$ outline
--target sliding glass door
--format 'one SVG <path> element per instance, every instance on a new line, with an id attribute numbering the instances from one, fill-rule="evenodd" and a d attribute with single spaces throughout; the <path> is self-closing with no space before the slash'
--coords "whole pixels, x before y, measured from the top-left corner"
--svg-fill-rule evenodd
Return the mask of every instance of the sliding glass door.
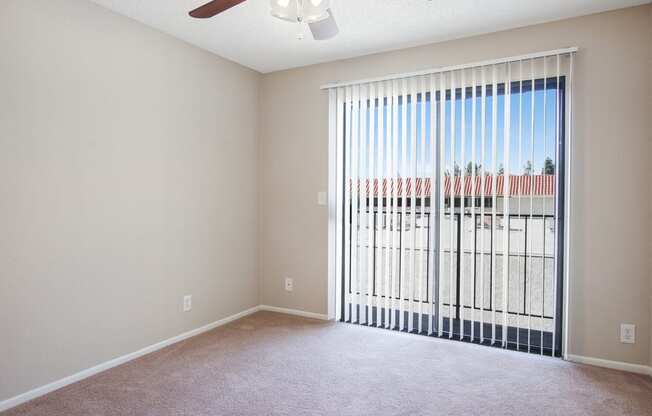
<path id="1" fill-rule="evenodd" d="M 333 124 L 341 145 L 341 162 L 338 167 L 339 246 L 341 258 L 337 272 L 340 282 L 338 318 L 343 321 L 558 356 L 561 351 L 563 303 L 565 137 L 569 104 L 566 92 L 571 63 L 569 53 L 531 58 L 338 87 L 331 95 Z"/>

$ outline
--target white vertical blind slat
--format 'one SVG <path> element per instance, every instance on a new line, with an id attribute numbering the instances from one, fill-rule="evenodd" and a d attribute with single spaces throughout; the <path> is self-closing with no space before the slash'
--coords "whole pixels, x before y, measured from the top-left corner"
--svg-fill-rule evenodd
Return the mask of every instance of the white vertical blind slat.
<path id="1" fill-rule="evenodd" d="M 398 177 L 397 173 L 398 169 L 399 145 L 398 134 L 399 134 L 398 125 L 398 81 L 391 81 L 392 87 L 392 133 L 391 137 L 392 147 L 392 166 L 391 170 L 392 182 L 392 235 L 392 288 L 391 286 L 392 307 L 390 319 L 390 326 L 393 330 L 396 326 L 396 310 L 400 303 L 400 299 L 396 296 L 400 274 L 399 265 L 400 256 L 399 249 L 399 239 L 397 230 L 399 230 L 398 203 Z"/>
<path id="2" fill-rule="evenodd" d="M 378 178 L 378 199 L 377 218 L 380 242 L 379 244 L 379 279 L 377 282 L 378 292 L 376 314 L 376 326 L 383 326 L 387 319 L 387 302 L 388 298 L 387 287 L 387 271 L 388 245 L 387 240 L 389 235 L 386 230 L 386 216 L 384 206 L 386 200 L 384 192 L 383 185 L 387 177 L 385 126 L 385 82 L 378 83 L 377 108 L 378 129 L 377 127 L 379 153 Z M 385 302 L 381 302 L 383 298 Z"/>
<path id="3" fill-rule="evenodd" d="M 497 214 L 497 200 L 496 196 L 497 186 L 497 121 L 498 105 L 497 80 L 496 65 L 492 65 L 492 109 L 491 116 L 492 120 L 491 125 L 492 167 L 492 181 L 491 185 L 492 201 L 491 213 L 492 217 L 491 226 L 491 277 L 492 275 L 491 284 L 492 334 L 491 340 L 492 346 L 496 341 L 496 311 L 497 305 L 496 276 L 496 264 L 497 234 L 496 230 Z"/>
<path id="4" fill-rule="evenodd" d="M 558 198 L 560 175 L 558 171 L 558 167 L 560 159 L 560 100 L 561 96 L 560 91 L 560 56 L 556 54 L 556 69 L 555 80 L 556 84 L 555 97 L 555 133 L 554 137 L 555 157 L 555 175 L 556 179 L 555 183 L 554 208 L 554 233 L 555 237 L 554 252 L 554 270 L 553 277 L 558 269 L 558 241 L 557 234 L 559 231 L 559 223 Z M 553 315 L 552 347 L 554 352 L 556 345 L 557 312 L 553 309 L 552 317 Z M 557 308 L 558 297 L 557 278 L 553 279 L 553 308 Z"/>
<path id="5" fill-rule="evenodd" d="M 415 274 L 416 270 L 416 253 L 417 233 L 416 228 L 417 224 L 416 201 L 416 194 L 417 186 L 416 182 L 417 158 L 417 80 L 413 78 L 411 81 L 410 104 L 410 148 L 411 152 L 409 172 L 411 177 L 410 210 L 410 251 L 408 285 L 408 331 L 412 332 L 414 328 L 414 312 L 415 288 L 417 281 Z"/>
<path id="6" fill-rule="evenodd" d="M 527 329 L 528 335 L 528 342 L 527 349 L 529 353 L 531 350 L 531 339 L 532 317 L 532 291 L 533 286 L 532 247 L 533 239 L 530 231 L 528 244 L 529 248 L 528 269 L 529 277 L 527 280 L 530 286 L 528 293 L 528 325 Z M 535 79 L 534 60 L 530 60 L 531 78 L 531 88 L 530 92 L 531 98 L 531 113 L 530 118 L 531 122 L 530 127 L 530 163 L 533 168 L 534 161 L 534 140 L 535 118 Z M 530 227 L 533 223 L 534 180 L 534 175 L 530 174 L 530 214 L 529 221 Z"/>
<path id="7" fill-rule="evenodd" d="M 510 288 L 509 284 L 510 260 L 510 200 L 511 196 L 510 191 L 510 154 L 511 150 L 510 143 L 511 117 L 511 66 L 508 62 L 506 65 L 506 79 L 504 83 L 504 119 L 503 134 L 504 132 L 503 145 L 504 171 L 503 176 L 503 198 L 504 202 L 503 221 L 503 302 L 502 347 L 507 347 L 509 305 L 509 296 Z"/>
<path id="8" fill-rule="evenodd" d="M 523 168 L 522 152 L 523 146 L 522 139 L 523 133 L 522 129 L 523 125 L 523 110 L 523 97 L 524 93 L 523 88 L 523 61 L 519 60 L 519 87 L 518 130 L 518 162 L 519 170 Z M 522 270 L 520 256 L 518 259 L 518 269 L 517 273 L 518 277 L 518 291 L 516 341 L 517 348 L 520 349 L 520 329 L 521 321 L 520 316 L 521 308 L 520 304 L 523 292 L 520 280 L 522 275 Z M 519 182 L 518 193 L 518 217 L 519 223 L 522 223 L 522 187 Z M 525 247 L 525 234 L 523 231 L 523 250 Z M 521 249 L 520 240 L 519 238 L 519 250 Z M 525 287 L 525 277 L 523 283 L 523 287 Z M 522 261 L 525 265 L 525 256 Z M 523 303 L 523 308 L 526 306 Z"/>
<path id="9" fill-rule="evenodd" d="M 428 241 L 424 241 L 424 228 L 427 226 L 425 206 L 426 194 L 426 183 L 425 179 L 426 173 L 426 103 L 427 80 L 426 77 L 421 77 L 421 82 L 420 95 L 421 93 L 420 118 L 421 139 L 419 152 L 420 156 L 419 165 L 421 182 L 420 203 L 421 203 L 420 212 L 419 244 L 420 248 L 418 278 L 419 285 L 418 296 L 418 332 L 423 333 L 423 317 L 424 295 L 427 289 L 425 274 L 426 272 L 424 264 L 427 254 L 426 249 Z"/>
<path id="10" fill-rule="evenodd" d="M 464 340 L 464 323 L 465 301 L 465 284 L 466 280 L 465 267 L 465 212 L 465 192 L 466 148 L 466 75 L 466 71 L 462 70 L 461 73 L 461 130 L 460 135 L 461 145 L 460 158 L 460 211 L 458 219 L 460 222 L 458 239 L 460 240 L 460 263 L 458 267 L 460 271 L 459 293 L 460 293 L 459 309 L 460 319 L 459 317 L 460 330 L 459 336 L 460 340 Z"/>
<path id="11" fill-rule="evenodd" d="M 428 281 L 429 293 L 428 299 L 429 303 L 428 335 L 432 335 L 434 330 L 434 318 L 436 314 L 435 298 L 436 260 L 435 262 L 436 238 L 436 232 L 435 218 L 436 212 L 435 208 L 436 190 L 435 181 L 437 176 L 436 145 L 437 147 L 436 134 L 436 116 L 437 112 L 436 101 L 436 90 L 435 75 L 430 75 L 429 80 L 430 106 L 430 158 L 431 164 L 429 172 L 430 174 L 430 206 L 429 229 L 429 240 L 430 244 L 429 257 L 429 272 L 427 277 Z"/>
<path id="12" fill-rule="evenodd" d="M 367 125 L 368 85 L 362 85 L 360 91 L 360 135 L 361 157 L 362 166 L 360 190 L 361 204 L 360 226 L 361 240 L 366 241 L 361 247 L 365 249 L 361 254 L 361 261 L 365 262 L 364 273 L 361 273 L 359 282 L 360 286 L 359 318 L 361 324 L 367 324 L 367 310 L 366 306 L 367 286 L 367 277 L 370 272 L 369 263 L 369 254 L 370 250 L 369 243 L 369 231 L 367 227 L 369 222 L 367 190 L 369 174 L 369 161 L 370 155 L 368 150 L 367 131 Z"/>
<path id="13" fill-rule="evenodd" d="M 345 158 L 344 167 L 346 173 L 344 187 L 344 225 L 345 262 L 344 271 L 345 280 L 344 285 L 345 300 L 344 305 L 344 318 L 345 322 L 350 321 L 350 303 L 352 300 L 349 291 L 351 284 L 351 271 L 352 248 L 351 239 L 352 227 L 349 226 L 352 220 L 349 205 L 352 201 L 352 195 L 351 184 L 353 183 L 352 162 L 351 150 L 353 149 L 352 142 L 351 115 L 352 107 L 351 102 L 352 98 L 351 93 L 351 87 L 346 86 L 345 89 L 345 110 L 344 133 Z"/>
<path id="14" fill-rule="evenodd" d="M 360 183 L 359 161 L 360 145 L 359 122 L 359 97 L 360 90 L 359 86 L 353 86 L 352 107 L 352 173 L 353 177 L 352 186 L 353 197 L 352 214 L 352 253 L 351 262 L 352 266 L 351 287 L 352 297 L 354 301 L 352 305 L 352 322 L 359 322 L 358 313 L 358 305 L 360 304 L 359 287 L 359 277 L 360 265 L 358 260 L 359 250 L 359 231 Z"/>
<path id="15" fill-rule="evenodd" d="M 477 233 L 476 218 L 476 186 L 477 180 L 476 139 L 476 127 L 477 110 L 476 106 L 477 94 L 477 72 L 475 68 L 472 69 L 472 94 L 471 98 L 472 102 L 471 109 L 472 115 L 471 138 L 471 172 L 472 176 L 471 199 L 472 203 L 471 210 L 471 222 L 474 232 Z M 475 303 L 476 295 L 475 284 L 474 284 L 472 297 L 471 335 L 471 340 L 475 341 L 475 333 L 476 311 Z M 476 251 L 477 247 L 476 241 L 473 241 L 472 253 L 472 281 L 475 282 L 477 274 L 476 261 L 477 255 Z M 479 313 L 482 314 L 481 308 Z"/>
<path id="16" fill-rule="evenodd" d="M 545 263 L 546 243 L 545 239 L 546 231 L 546 199 L 543 199 L 543 212 L 542 227 L 543 243 L 541 255 L 541 289 L 542 293 L 541 298 L 540 327 L 539 329 L 540 335 L 540 353 L 542 356 L 544 352 L 543 343 L 543 330 L 545 323 L 544 319 L 545 311 L 545 280 L 546 272 Z M 542 139 L 543 143 L 544 155 L 542 155 L 543 166 L 545 170 L 545 158 L 547 123 L 547 60 L 544 56 L 543 61 L 543 137 Z M 541 173 L 545 173 L 543 169 Z"/>
<path id="17" fill-rule="evenodd" d="M 393 305 L 393 289 L 394 267 L 394 242 L 393 238 L 395 233 L 393 232 L 394 198 L 393 184 L 394 180 L 393 170 L 395 153 L 394 152 L 393 115 L 393 98 L 394 90 L 391 81 L 386 83 L 386 134 L 387 170 L 386 174 L 387 186 L 387 198 L 386 202 L 387 206 L 386 216 L 387 248 L 386 266 L 387 280 L 385 304 L 386 311 L 385 328 L 391 328 Z"/>
<path id="18" fill-rule="evenodd" d="M 454 285 L 453 281 L 454 275 L 454 264 L 455 230 L 455 215 L 454 211 L 455 189 L 455 155 L 456 145 L 455 141 L 456 137 L 455 127 L 456 119 L 455 115 L 456 103 L 455 97 L 456 91 L 456 74 L 453 70 L 451 74 L 450 97 L 450 162 L 449 173 L 450 185 L 449 208 L 449 321 L 448 334 L 449 338 L 453 338 L 454 329 L 454 302 L 453 291 Z"/>
<path id="19" fill-rule="evenodd" d="M 407 111 L 408 105 L 407 80 L 403 79 L 401 83 L 401 99 L 400 103 L 401 117 L 401 162 L 399 172 L 399 178 L 402 183 L 401 190 L 401 218 L 400 222 L 401 230 L 401 248 L 400 250 L 401 260 L 399 264 L 400 270 L 400 278 L 402 282 L 406 278 L 407 260 L 405 255 L 406 233 L 406 221 L 407 183 L 406 179 L 407 167 Z M 399 314 L 399 329 L 402 331 L 405 327 L 405 304 L 404 300 L 409 292 L 405 289 L 404 285 L 399 284 L 399 295 L 400 299 Z"/>
<path id="20" fill-rule="evenodd" d="M 486 176 L 485 172 L 486 160 L 485 156 L 486 136 L 486 108 L 487 104 L 486 99 L 487 95 L 486 72 L 485 67 L 482 67 L 482 84 L 481 121 L 481 159 L 480 163 L 481 167 L 481 219 L 480 240 L 481 244 L 480 251 L 481 254 L 480 259 L 481 304 L 480 323 L 480 342 L 484 343 L 485 292 L 485 226 L 486 222 L 485 215 L 485 208 Z"/>
<path id="21" fill-rule="evenodd" d="M 368 248 L 367 256 L 368 260 L 367 275 L 367 321 L 368 325 L 373 325 L 373 307 L 372 303 L 374 291 L 374 277 L 376 269 L 376 265 L 374 260 L 375 246 L 375 226 L 376 222 L 374 204 L 374 183 L 376 176 L 376 165 L 375 160 L 377 156 L 375 149 L 375 84 L 369 84 L 368 108 L 369 120 L 368 124 L 369 152 L 368 187 L 369 191 L 367 199 L 368 213 L 367 223 L 368 231 L 368 240 L 367 244 Z"/>
<path id="22" fill-rule="evenodd" d="M 438 319 L 438 336 L 442 337 L 443 331 L 443 297 L 441 279 L 444 279 L 444 260 L 445 252 L 443 248 L 444 236 L 443 226 L 445 218 L 445 204 L 444 191 L 445 185 L 443 182 L 445 178 L 445 137 L 446 115 L 445 106 L 446 108 L 446 88 L 445 81 L 446 73 L 439 74 L 440 83 L 439 98 L 440 116 L 439 120 L 440 126 L 439 147 L 440 145 L 439 154 L 439 221 L 440 229 L 438 233 L 439 237 L 439 272 L 440 283 L 438 286 L 439 290 Z"/>
<path id="23" fill-rule="evenodd" d="M 563 255 L 566 260 L 563 265 L 564 274 L 563 285 L 563 292 L 564 296 L 563 309 L 568 311 L 569 299 L 571 295 L 569 282 L 570 276 L 570 258 L 571 252 L 570 239 L 572 224 L 572 214 L 570 209 L 572 202 L 572 167 L 570 163 L 573 157 L 573 106 L 574 84 L 573 80 L 574 68 L 574 53 L 569 55 L 568 74 L 566 85 L 567 95 L 566 99 L 567 109 L 567 116 L 565 119 L 565 131 L 567 136 L 565 146 L 564 169 L 564 187 L 566 191 L 564 198 L 564 251 Z M 568 313 L 564 314 L 562 355 L 566 360 L 568 352 L 568 336 L 570 329 Z M 558 160 L 558 163 L 563 162 Z"/>
<path id="24" fill-rule="evenodd" d="M 335 143 L 336 170 L 335 181 L 335 201 L 344 201 L 344 187 L 336 185 L 343 183 L 345 172 L 343 152 L 344 148 L 344 88 L 338 88 L 330 99 L 334 106 L 334 111 L 336 112 L 335 121 L 331 128 L 335 127 L 335 132 L 330 132 L 336 136 Z M 342 269 L 344 260 L 342 255 L 344 247 L 344 240 L 336 237 L 343 234 L 343 226 L 344 214 L 342 205 L 336 202 L 335 206 L 335 237 L 329 232 L 329 241 L 334 238 L 335 242 L 335 264 L 334 266 L 336 275 L 340 273 Z M 342 298 L 337 294 L 341 293 L 342 285 L 342 279 L 337 279 L 335 287 L 335 320 L 342 320 Z M 333 192 L 333 184 L 329 182 L 329 192 Z M 329 200 L 329 209 L 331 209 L 331 205 Z"/>

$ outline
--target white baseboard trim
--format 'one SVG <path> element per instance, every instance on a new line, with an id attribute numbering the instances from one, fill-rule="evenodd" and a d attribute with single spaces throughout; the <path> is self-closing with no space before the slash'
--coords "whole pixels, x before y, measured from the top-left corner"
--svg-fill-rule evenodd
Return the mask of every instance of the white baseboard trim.
<path id="1" fill-rule="evenodd" d="M 0 412 L 17 406 L 61 388 L 140 357 L 176 343 L 208 331 L 259 311 L 268 311 L 322 320 L 328 320 L 328 316 L 324 314 L 266 305 L 259 305 L 214 322 L 157 343 L 97 365 L 61 379 L 13 397 L 0 402 Z M 652 367 L 642 365 L 568 354 L 566 359 L 572 362 L 603 367 L 652 376 Z"/>
<path id="2" fill-rule="evenodd" d="M 0 412 L 7 410 L 61 388 L 130 361 L 168 346 L 203 333 L 241 318 L 254 313 L 261 309 L 259 305 L 254 307 L 200 327 L 146 347 L 139 350 L 110 360 L 61 379 L 5 400 L 0 402 Z"/>
<path id="3" fill-rule="evenodd" d="M 617 361 L 613 361 L 604 359 L 568 354 L 566 359 L 571 362 L 591 365 L 624 371 L 652 376 L 652 367 L 643 365 Z"/>
<path id="4" fill-rule="evenodd" d="M 328 320 L 328 315 L 311 312 L 300 310 L 278 307 L 266 305 L 260 305 L 258 310 L 268 311 L 286 314 L 293 315 L 315 319 L 324 320 Z"/>
<path id="5" fill-rule="evenodd" d="M 269 311 L 304 317 L 323 320 L 328 320 L 328 315 L 292 309 L 263 305 L 259 305 L 187 332 L 181 334 L 146 347 L 134 352 L 121 356 L 45 385 L 31 390 L 0 402 L 0 412 L 7 410 L 54 391 L 97 374 L 168 346 L 203 333 L 241 318 L 261 310 Z"/>

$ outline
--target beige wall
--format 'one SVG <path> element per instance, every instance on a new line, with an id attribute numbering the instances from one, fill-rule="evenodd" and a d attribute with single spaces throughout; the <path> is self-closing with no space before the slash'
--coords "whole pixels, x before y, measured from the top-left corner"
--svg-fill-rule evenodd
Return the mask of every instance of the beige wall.
<path id="1" fill-rule="evenodd" d="M 574 159 L 572 260 L 571 269 L 571 330 L 570 353 L 580 355 L 647 365 L 650 361 L 650 255 L 652 248 L 649 231 L 651 212 L 649 174 L 652 157 L 649 122 L 652 111 L 649 95 L 652 81 L 650 77 L 650 5 L 633 8 L 470 38 L 269 74 L 263 78 L 260 100 L 260 197 L 261 301 L 266 304 L 323 313 L 327 312 L 327 210 L 316 204 L 316 192 L 327 188 L 328 100 L 320 85 L 329 81 L 355 79 L 572 46 L 580 46 L 576 61 Z M 638 324 L 637 344 L 627 345 L 619 343 L 619 326 L 622 321 Z M 282 279 L 286 274 L 294 278 L 294 292 L 284 292 Z"/>
<path id="2" fill-rule="evenodd" d="M 256 115 L 259 74 L 205 52 L 82 0 L 1 0 L 0 13 L 0 401 L 110 359 L 257 305 L 257 146 Z M 183 294 L 193 294 L 193 309 L 189 314 L 180 311 Z"/>

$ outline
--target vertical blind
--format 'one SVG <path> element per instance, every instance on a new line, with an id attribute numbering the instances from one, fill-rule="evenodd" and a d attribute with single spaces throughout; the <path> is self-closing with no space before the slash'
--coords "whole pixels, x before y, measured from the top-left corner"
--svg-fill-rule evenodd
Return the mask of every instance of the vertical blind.
<path id="1" fill-rule="evenodd" d="M 330 157 L 338 159 L 332 176 L 335 189 L 333 218 L 336 254 L 332 258 L 338 284 L 336 318 L 343 321 L 558 356 L 561 351 L 563 276 L 567 167 L 565 145 L 570 128 L 571 82 L 574 50 L 569 49 L 495 61 L 356 82 L 329 85 L 331 137 L 336 144 Z"/>

